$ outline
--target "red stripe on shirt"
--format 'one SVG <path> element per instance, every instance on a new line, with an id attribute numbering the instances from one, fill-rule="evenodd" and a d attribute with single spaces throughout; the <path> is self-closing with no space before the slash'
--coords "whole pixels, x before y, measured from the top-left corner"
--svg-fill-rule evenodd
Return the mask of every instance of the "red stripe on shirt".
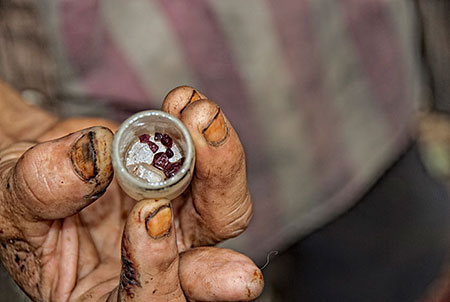
<path id="1" fill-rule="evenodd" d="M 249 122 L 251 116 L 248 99 L 248 93 L 232 58 L 231 51 L 227 43 L 225 35 L 208 3 L 204 0 L 174 0 L 170 1 L 158 0 L 176 34 L 191 71 L 198 79 L 204 93 L 219 103 L 225 112 L 233 116 L 233 125 L 238 129 L 240 134 L 247 139 L 252 140 L 255 132 L 255 122 Z"/>
<path id="2" fill-rule="evenodd" d="M 140 105 L 147 103 L 150 96 L 143 88 L 135 72 L 129 65 L 125 57 L 115 43 L 104 25 L 101 21 L 99 14 L 99 5 L 98 1 L 90 0 L 80 0 L 76 1 L 66 0 L 61 0 L 59 9 L 62 29 L 63 41 L 68 57 L 73 69 L 77 74 L 81 81 L 86 93 L 94 97 L 121 99 Z"/>

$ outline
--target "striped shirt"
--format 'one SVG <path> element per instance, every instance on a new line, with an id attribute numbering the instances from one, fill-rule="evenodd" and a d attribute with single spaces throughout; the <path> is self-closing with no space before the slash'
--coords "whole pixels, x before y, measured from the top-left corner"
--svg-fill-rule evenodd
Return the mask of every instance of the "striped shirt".
<path id="1" fill-rule="evenodd" d="M 410 137 L 410 130 L 421 91 L 419 48 L 414 8 L 408 0 L 345 0 L 337 1 L 315 0 L 135 0 L 131 1 L 101 0 L 40 0 L 33 4 L 44 29 L 47 55 L 54 68 L 54 95 L 59 113 L 63 115 L 101 115 L 121 121 L 134 111 L 159 107 L 166 93 L 178 85 L 192 85 L 219 104 L 238 132 L 245 148 L 248 164 L 248 180 L 254 203 L 254 217 L 246 233 L 226 243 L 259 260 L 272 249 L 281 249 L 342 213 L 352 206 L 404 149 Z"/>

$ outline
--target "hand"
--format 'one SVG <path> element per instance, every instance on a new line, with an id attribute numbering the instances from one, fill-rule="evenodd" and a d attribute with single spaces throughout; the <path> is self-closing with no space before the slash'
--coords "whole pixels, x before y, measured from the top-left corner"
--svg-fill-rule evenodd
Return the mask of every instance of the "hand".
<path id="1" fill-rule="evenodd" d="M 40 143 L 19 142 L 27 127 L 12 127 L 0 132 L 4 148 L 0 153 L 0 255 L 5 266 L 16 281 L 34 301 L 187 301 L 247 301 L 257 298 L 263 287 L 262 274 L 250 259 L 233 251 L 209 246 L 239 234 L 245 229 L 251 217 L 252 207 L 246 182 L 244 153 L 237 135 L 217 105 L 191 88 L 183 87 L 171 92 L 164 101 L 163 110 L 181 118 L 192 134 L 197 153 L 196 170 L 190 188 L 180 197 L 170 203 L 164 200 L 136 202 L 124 194 L 113 179 L 110 156 L 112 133 L 107 127 L 90 127 L 101 124 L 115 130 L 116 125 L 104 120 L 90 119 L 74 119 L 59 121 L 42 113 L 27 116 L 30 126 L 34 116 L 39 116 L 39 122 L 33 130 L 37 137 L 24 136 Z M 0 103 L 6 99 L 19 102 L 18 96 L 0 84 Z M 24 117 L 32 109 L 26 105 L 20 112 Z M 71 132 L 62 138 L 54 139 Z"/>

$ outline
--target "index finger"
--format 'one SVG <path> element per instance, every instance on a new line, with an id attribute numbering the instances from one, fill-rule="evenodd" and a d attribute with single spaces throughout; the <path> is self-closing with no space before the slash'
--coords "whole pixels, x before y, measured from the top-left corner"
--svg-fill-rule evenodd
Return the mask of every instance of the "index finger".
<path id="1" fill-rule="evenodd" d="M 180 118 L 189 130 L 194 142 L 196 153 L 196 166 L 191 188 L 192 193 L 179 215 L 180 223 L 185 240 L 183 243 L 187 246 L 197 246 L 207 244 L 213 244 L 238 235 L 245 230 L 252 216 L 252 204 L 247 185 L 245 158 L 244 150 L 237 134 L 219 106 L 213 101 L 206 99 L 201 99 L 203 95 L 193 88 L 184 86 L 171 91 L 164 101 L 163 106 L 164 110 Z M 193 224 L 197 224 L 197 228 L 185 227 Z"/>

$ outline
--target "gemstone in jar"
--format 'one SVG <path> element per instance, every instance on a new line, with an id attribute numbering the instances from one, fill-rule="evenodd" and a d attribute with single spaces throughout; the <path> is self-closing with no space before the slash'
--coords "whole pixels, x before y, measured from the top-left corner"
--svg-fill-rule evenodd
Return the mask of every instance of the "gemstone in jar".
<path id="1" fill-rule="evenodd" d="M 167 148 L 165 152 L 168 158 L 172 158 L 174 155 L 174 153 L 171 148 Z"/>
<path id="2" fill-rule="evenodd" d="M 161 139 L 161 142 L 165 147 L 170 148 L 172 147 L 173 141 L 171 137 L 167 134 L 164 134 Z"/>
<path id="3" fill-rule="evenodd" d="M 154 155 L 153 162 L 153 166 L 154 166 L 159 169 L 164 170 L 166 170 L 165 169 L 169 163 L 169 159 L 165 153 L 163 152 L 159 152 Z"/>
<path id="4" fill-rule="evenodd" d="M 155 141 L 160 141 L 163 135 L 161 134 L 163 133 L 155 132 Z"/>
<path id="5" fill-rule="evenodd" d="M 167 178 L 173 177 L 176 173 L 178 173 L 182 166 L 182 165 L 184 158 L 183 158 L 176 162 L 170 163 L 169 163 L 164 171 L 165 174 Z"/>
<path id="6" fill-rule="evenodd" d="M 147 142 L 147 143 L 150 149 L 153 153 L 156 153 L 157 152 L 159 148 L 158 145 L 151 141 Z"/>
<path id="7" fill-rule="evenodd" d="M 150 140 L 150 135 L 146 134 L 143 134 L 139 136 L 139 141 L 142 143 L 148 143 Z"/>

